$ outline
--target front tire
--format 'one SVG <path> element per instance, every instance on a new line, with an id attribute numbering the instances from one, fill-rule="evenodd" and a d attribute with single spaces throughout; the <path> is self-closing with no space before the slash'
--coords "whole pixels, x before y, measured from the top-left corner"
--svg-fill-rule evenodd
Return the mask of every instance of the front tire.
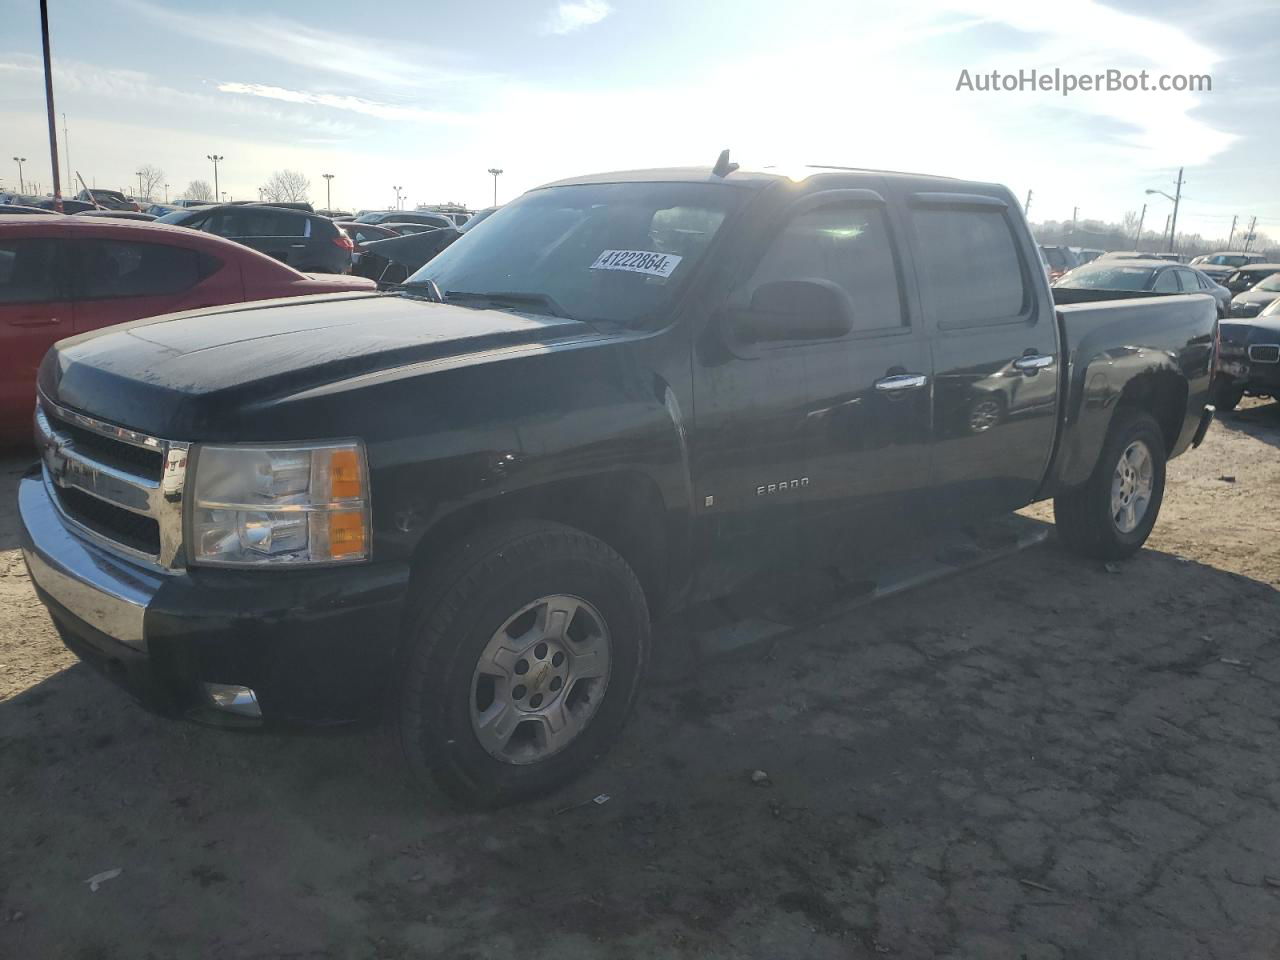
<path id="1" fill-rule="evenodd" d="M 633 706 L 648 655 L 649 613 L 639 583 L 627 563 L 605 543 L 571 527 L 541 522 L 526 522 L 486 533 L 425 573 L 428 588 L 413 619 L 400 698 L 400 740 L 409 767 L 419 777 L 430 776 L 447 794 L 468 805 L 491 807 L 536 796 L 565 784 L 587 770 L 618 737 Z"/>
<path id="2" fill-rule="evenodd" d="M 1064 544 L 1078 554 L 1101 560 L 1120 560 L 1141 549 L 1153 529 L 1162 503 L 1165 484 L 1166 458 L 1164 439 L 1158 424 L 1150 415 L 1142 412 L 1121 410 L 1117 414 L 1092 475 L 1082 486 L 1062 493 L 1054 499 L 1055 525 Z"/>

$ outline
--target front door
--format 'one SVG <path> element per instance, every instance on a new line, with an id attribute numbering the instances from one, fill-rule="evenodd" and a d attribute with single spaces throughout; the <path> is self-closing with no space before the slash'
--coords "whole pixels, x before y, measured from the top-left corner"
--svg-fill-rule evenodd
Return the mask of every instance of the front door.
<path id="1" fill-rule="evenodd" d="M 18 237 L 0 241 L 0 435 L 0 439 L 10 441 L 31 436 L 37 369 L 46 352 L 58 340 L 73 333 L 72 306 L 65 284 L 64 249 L 62 241 L 49 238 Z"/>
<path id="2" fill-rule="evenodd" d="M 896 239 L 881 195 L 869 188 L 815 192 L 794 202 L 771 225 L 770 236 L 731 297 L 729 312 L 750 305 L 763 286 L 798 280 L 836 292 L 847 319 L 842 331 L 823 330 L 797 315 L 795 336 L 777 335 L 753 344 L 721 335 L 722 353 L 700 346 L 695 371 L 696 417 L 695 454 L 696 487 L 711 538 L 703 565 L 707 580 L 723 588 L 781 566 L 790 572 L 801 564 L 878 562 L 889 542 L 908 538 L 925 514 L 923 499 L 927 496 L 931 369 L 927 343 L 912 318 Z"/>

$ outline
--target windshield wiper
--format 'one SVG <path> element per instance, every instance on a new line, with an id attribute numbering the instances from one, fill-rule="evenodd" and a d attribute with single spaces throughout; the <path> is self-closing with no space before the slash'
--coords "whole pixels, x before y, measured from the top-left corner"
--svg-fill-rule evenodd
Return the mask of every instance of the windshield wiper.
<path id="1" fill-rule="evenodd" d="M 416 281 L 410 281 L 393 285 L 397 290 L 413 294 L 420 294 L 430 301 L 438 303 L 444 302 L 444 298 L 437 284 L 431 279 Z"/>
<path id="2" fill-rule="evenodd" d="M 483 300 L 499 304 L 507 304 L 515 306 L 530 305 L 542 308 L 538 312 L 561 318 L 572 319 L 562 306 L 547 294 L 536 292 L 506 291 L 483 292 L 461 291 L 450 291 L 444 295 L 444 301 L 459 300 Z"/>

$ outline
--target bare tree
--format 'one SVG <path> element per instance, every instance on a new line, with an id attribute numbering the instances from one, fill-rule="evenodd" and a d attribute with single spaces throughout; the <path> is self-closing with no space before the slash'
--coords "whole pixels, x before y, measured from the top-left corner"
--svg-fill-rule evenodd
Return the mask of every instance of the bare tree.
<path id="1" fill-rule="evenodd" d="M 152 200 L 157 189 L 164 184 L 165 172 L 155 165 L 147 164 L 138 167 L 138 175 L 141 183 L 142 199 Z"/>
<path id="2" fill-rule="evenodd" d="M 304 202 L 308 200 L 310 181 L 300 172 L 286 169 L 274 172 L 267 181 L 263 188 L 266 201 L 285 202 Z"/>
<path id="3" fill-rule="evenodd" d="M 213 190 L 211 185 L 207 181 L 201 180 L 192 180 L 184 192 L 183 197 L 188 200 L 198 201 L 213 200 Z"/>

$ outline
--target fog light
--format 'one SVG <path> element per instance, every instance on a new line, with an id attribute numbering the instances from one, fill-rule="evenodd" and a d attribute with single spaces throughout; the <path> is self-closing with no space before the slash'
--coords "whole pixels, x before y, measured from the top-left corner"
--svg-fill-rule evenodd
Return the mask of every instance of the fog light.
<path id="1" fill-rule="evenodd" d="M 254 690 L 240 685 L 205 682 L 204 686 L 210 700 L 215 708 L 244 716 L 261 717 L 261 712 Z"/>

